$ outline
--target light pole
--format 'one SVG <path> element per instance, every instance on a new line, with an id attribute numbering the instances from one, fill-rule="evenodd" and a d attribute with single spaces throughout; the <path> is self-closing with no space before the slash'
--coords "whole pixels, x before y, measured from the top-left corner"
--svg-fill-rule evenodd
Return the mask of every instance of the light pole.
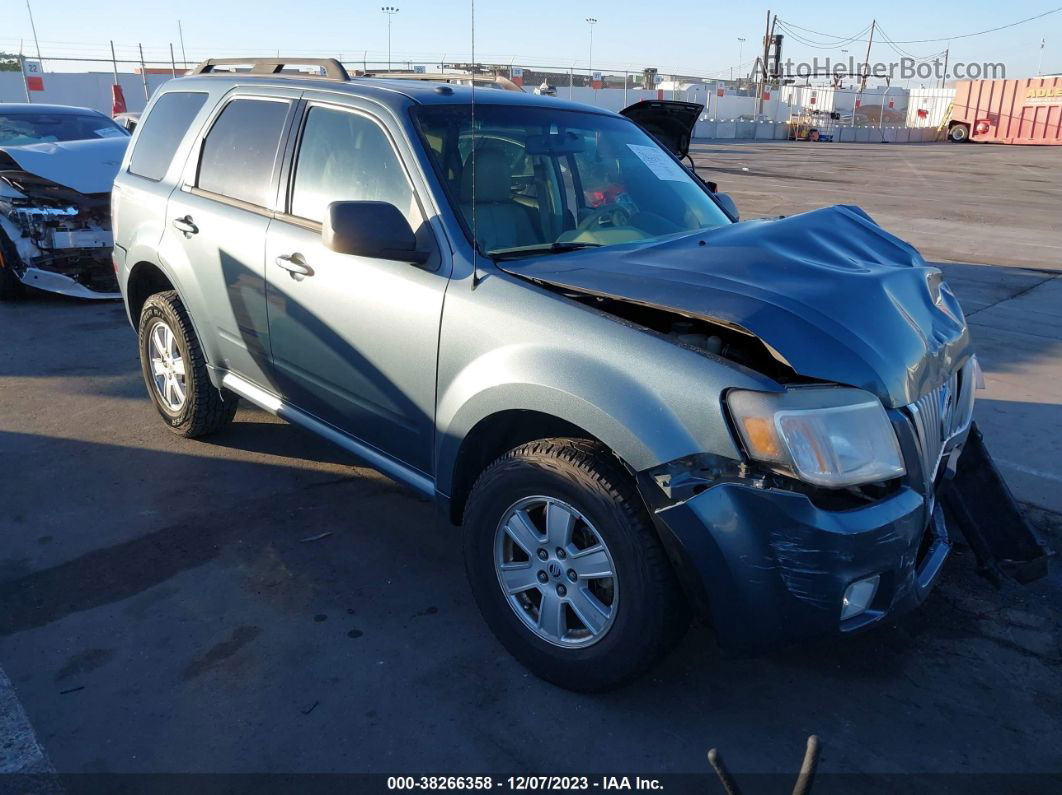
<path id="1" fill-rule="evenodd" d="M 593 82 L 592 60 L 593 40 L 593 30 L 598 21 L 596 18 L 588 17 L 586 21 L 589 27 L 589 45 L 588 68 L 590 74 L 591 86 Z"/>
<path id="2" fill-rule="evenodd" d="M 391 24 L 393 16 L 398 13 L 399 8 L 392 6 L 381 6 L 381 11 L 387 15 L 388 29 L 388 72 L 391 72 Z"/>
<path id="3" fill-rule="evenodd" d="M 740 74 L 742 62 L 743 52 L 743 45 L 746 40 L 746 37 L 738 37 L 737 40 L 739 43 L 739 59 L 738 63 L 739 75 L 740 80 Z"/>

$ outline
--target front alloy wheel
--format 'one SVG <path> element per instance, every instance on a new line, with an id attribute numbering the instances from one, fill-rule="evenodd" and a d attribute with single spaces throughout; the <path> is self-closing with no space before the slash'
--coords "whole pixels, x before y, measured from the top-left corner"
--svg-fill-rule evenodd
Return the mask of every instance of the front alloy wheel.
<path id="1" fill-rule="evenodd" d="M 681 637 L 688 624 L 688 606 L 629 472 L 609 450 L 591 439 L 553 438 L 529 442 L 504 454 L 482 472 L 472 489 L 464 510 L 464 548 L 466 569 L 475 600 L 493 633 L 514 656 L 538 676 L 571 690 L 597 691 L 615 687 L 639 675 L 661 659 Z"/>
<path id="2" fill-rule="evenodd" d="M 549 643 L 568 648 L 588 646 L 600 640 L 611 627 L 618 609 L 618 586 L 612 554 L 591 522 L 572 506 L 562 500 L 543 496 L 532 496 L 517 501 L 504 515 L 496 530 L 495 545 L 495 565 L 499 584 L 513 610 L 532 632 Z"/>

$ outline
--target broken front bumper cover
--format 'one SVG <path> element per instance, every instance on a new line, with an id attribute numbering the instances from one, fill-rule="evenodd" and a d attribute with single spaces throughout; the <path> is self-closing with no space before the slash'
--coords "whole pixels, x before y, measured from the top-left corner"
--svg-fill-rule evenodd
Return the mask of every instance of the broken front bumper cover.
<path id="1" fill-rule="evenodd" d="M 59 273 L 31 267 L 27 267 L 20 276 L 20 280 L 26 285 L 34 288 L 77 298 L 101 300 L 112 300 L 121 298 L 120 292 L 116 289 L 112 291 L 98 291 L 89 288 L 72 277 Z"/>
<path id="2" fill-rule="evenodd" d="M 722 648 L 752 654 L 816 636 L 854 632 L 906 612 L 924 601 L 937 579 L 952 545 L 942 503 L 949 505 L 976 490 L 979 502 L 949 528 L 964 534 L 984 570 L 1000 568 L 1005 574 L 1020 573 L 1019 581 L 1028 582 L 1046 574 L 1046 551 L 999 480 L 987 483 L 983 473 L 993 465 L 975 430 L 963 451 L 955 480 L 944 482 L 941 492 L 957 496 L 930 503 L 911 485 L 903 485 L 887 497 L 853 509 L 832 511 L 818 506 L 805 494 L 732 480 L 718 483 L 687 499 L 653 509 L 653 490 L 659 487 L 648 477 L 639 481 L 669 555 L 691 601 L 712 624 Z M 854 582 L 879 575 L 876 593 L 865 612 L 842 621 L 842 605 L 846 590 Z M 1006 513 L 1006 534 L 995 530 Z M 974 518 L 986 501 L 994 507 Z"/>

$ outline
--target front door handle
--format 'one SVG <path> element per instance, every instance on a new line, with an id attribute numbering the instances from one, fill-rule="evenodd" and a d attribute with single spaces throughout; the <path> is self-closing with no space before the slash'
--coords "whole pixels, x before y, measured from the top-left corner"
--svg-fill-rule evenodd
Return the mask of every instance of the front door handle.
<path id="1" fill-rule="evenodd" d="M 194 224 L 191 215 L 187 215 L 182 218 L 177 218 L 172 221 L 173 226 L 180 231 L 184 233 L 186 237 L 199 233 L 198 227 Z"/>
<path id="2" fill-rule="evenodd" d="M 290 255 L 280 255 L 275 258 L 275 264 L 280 267 L 288 271 L 293 277 L 298 276 L 312 276 L 314 273 L 313 269 L 307 264 L 304 257 L 298 253 L 294 253 Z"/>

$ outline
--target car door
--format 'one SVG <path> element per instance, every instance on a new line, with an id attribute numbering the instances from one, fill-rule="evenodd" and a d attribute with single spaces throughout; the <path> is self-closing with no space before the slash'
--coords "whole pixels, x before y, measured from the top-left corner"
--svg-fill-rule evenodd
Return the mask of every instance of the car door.
<path id="1" fill-rule="evenodd" d="M 177 259 L 195 276 L 195 284 L 205 315 L 196 319 L 212 364 L 238 374 L 262 386 L 272 385 L 266 306 L 264 260 L 267 230 L 274 210 L 282 145 L 294 114 L 298 93 L 289 96 L 266 91 L 253 94 L 232 93 L 222 102 L 190 156 L 181 187 L 170 195 L 162 254 L 170 260 Z"/>
<path id="2" fill-rule="evenodd" d="M 293 152 L 285 212 L 274 219 L 267 234 L 266 259 L 269 329 L 275 375 L 286 401 L 427 475 L 431 470 L 439 325 L 450 262 L 443 257 L 394 139 L 381 122 L 364 110 L 308 101 Z M 432 252 L 424 265 L 335 253 L 322 244 L 321 223 L 330 202 L 353 200 L 385 201 L 398 206 L 417 234 L 418 248 Z"/>

